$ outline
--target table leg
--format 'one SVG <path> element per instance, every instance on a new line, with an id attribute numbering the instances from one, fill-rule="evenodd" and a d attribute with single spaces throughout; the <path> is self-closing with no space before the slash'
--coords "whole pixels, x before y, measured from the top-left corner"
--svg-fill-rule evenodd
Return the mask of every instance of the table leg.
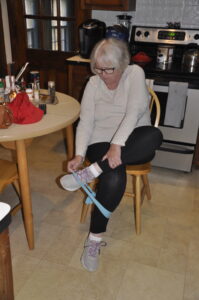
<path id="1" fill-rule="evenodd" d="M 70 125 L 66 127 L 66 136 L 67 152 L 67 160 L 69 160 L 73 158 L 74 154 L 74 138 L 73 127 L 74 126 Z"/>
<path id="2" fill-rule="evenodd" d="M 33 222 L 32 207 L 30 191 L 29 178 L 27 162 L 27 158 L 25 142 L 24 140 L 17 140 L 16 143 L 17 157 L 19 173 L 21 192 L 21 197 L 23 209 L 24 220 L 24 224 L 27 238 L 29 247 L 31 249 L 35 248 L 34 247 L 34 239 Z"/>

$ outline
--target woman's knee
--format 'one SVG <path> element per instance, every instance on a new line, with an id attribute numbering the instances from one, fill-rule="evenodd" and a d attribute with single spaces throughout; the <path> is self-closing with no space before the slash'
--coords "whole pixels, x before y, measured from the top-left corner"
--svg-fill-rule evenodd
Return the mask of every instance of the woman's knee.
<path id="1" fill-rule="evenodd" d="M 154 145 L 156 149 L 159 148 L 162 143 L 163 139 L 163 135 L 159 128 L 153 127 L 152 126 L 153 130 L 151 132 L 151 139 L 153 140 L 154 144 Z"/>
<path id="2" fill-rule="evenodd" d="M 112 169 L 110 172 L 102 173 L 99 178 L 101 183 L 107 187 L 105 188 L 111 188 L 118 189 L 116 188 L 126 183 L 126 170 L 124 165 L 122 165 L 116 168 L 117 169 Z"/>

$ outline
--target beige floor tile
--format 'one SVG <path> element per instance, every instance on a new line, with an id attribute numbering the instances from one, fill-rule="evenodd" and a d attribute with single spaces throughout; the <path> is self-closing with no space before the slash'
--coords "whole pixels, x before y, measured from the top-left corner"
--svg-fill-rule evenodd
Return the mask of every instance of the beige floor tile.
<path id="1" fill-rule="evenodd" d="M 58 132 L 35 139 L 28 149 L 28 158 L 34 219 L 35 241 L 35 250 L 29 251 L 20 212 L 13 218 L 10 227 L 10 235 L 16 300 L 43 300 L 47 299 L 70 300 L 129 300 L 199 300 L 199 294 L 198 284 L 199 272 L 199 169 L 193 168 L 193 173 L 187 173 L 154 167 L 149 175 L 152 197 L 151 201 L 144 201 L 142 208 L 142 233 L 138 236 L 135 232 L 134 212 L 132 199 L 124 196 L 120 205 L 111 218 L 104 238 L 107 242 L 107 246 L 101 250 L 100 265 L 98 272 L 90 273 L 83 269 L 80 262 L 83 246 L 89 227 L 89 215 L 84 224 L 80 224 L 80 218 L 83 193 L 79 191 L 73 193 L 60 189 L 56 181 L 58 176 L 64 173 L 63 168 L 65 164 L 66 153 L 62 130 Z M 14 205 L 18 199 L 13 189 L 10 185 L 0 196 L 0 201 L 5 201 Z M 0 148 L 0 157 L 11 159 L 10 151 Z M 131 182 L 128 182 L 128 188 L 131 188 Z"/>
<path id="2" fill-rule="evenodd" d="M 81 300 L 83 292 L 89 281 L 88 275 L 83 271 L 77 270 L 69 267 L 63 271 L 59 266 L 55 264 L 51 264 L 43 263 L 34 271 L 32 275 L 26 283 L 23 288 L 17 295 L 16 300 L 42 300 L 46 299 L 53 300 L 64 300 L 68 299 Z"/>
<path id="3" fill-rule="evenodd" d="M 193 231 L 192 227 L 182 226 L 184 225 L 178 225 L 174 223 L 168 223 L 167 226 L 164 237 L 163 242 L 163 247 L 167 247 L 169 246 L 174 249 L 177 249 L 181 253 L 185 255 L 187 255 L 189 247 L 189 245 L 192 239 L 193 235 Z"/>
<path id="4" fill-rule="evenodd" d="M 12 262 L 13 277 L 14 285 L 14 292 L 16 296 L 20 289 L 21 289 L 32 274 L 32 273 L 38 266 L 40 262 L 40 259 L 39 259 L 21 254 L 18 254 L 13 257 Z"/>
<path id="5" fill-rule="evenodd" d="M 182 251 L 178 248 L 171 246 L 173 245 L 168 244 L 167 246 L 161 248 L 161 249 L 157 266 L 159 268 L 173 272 L 179 273 L 180 274 L 185 275 L 187 265 L 188 255 L 187 253 L 187 255 Z"/>
<path id="6" fill-rule="evenodd" d="M 198 300 L 199 298 L 199 286 L 198 282 L 199 276 L 199 250 L 198 252 L 199 246 L 199 241 L 198 239 L 196 240 L 192 240 L 189 247 L 188 260 L 187 266 L 187 270 L 185 280 L 184 299 L 182 300 Z"/>
<path id="7" fill-rule="evenodd" d="M 166 184 L 158 184 L 154 187 L 153 198 L 153 202 L 158 204 L 167 205 L 168 207 L 179 208 L 182 212 L 182 210 L 187 211 L 191 211 L 193 210 L 194 196 L 194 190 L 192 187 L 186 186 L 178 186 Z"/>
<path id="8" fill-rule="evenodd" d="M 199 298 L 199 289 L 198 280 L 199 276 L 198 272 L 197 274 L 187 272 L 186 276 L 185 285 L 184 297 L 183 300 L 198 300 Z"/>
<path id="9" fill-rule="evenodd" d="M 59 235 L 62 230 L 62 228 L 58 226 L 54 225 L 51 225 L 43 222 L 38 225 L 34 227 L 35 248 L 33 250 L 29 250 L 23 224 L 12 233 L 10 237 L 11 248 L 11 252 L 13 257 L 18 254 L 22 254 L 28 256 L 37 258 L 41 259 L 45 254 L 49 247 L 53 245 L 54 241 Z"/>
<path id="10" fill-rule="evenodd" d="M 105 239 L 107 242 L 107 247 L 105 250 L 105 255 L 108 255 L 116 259 L 119 257 L 120 258 L 119 263 L 123 265 L 128 265 L 129 262 L 133 262 L 133 261 L 145 264 L 147 265 L 156 266 L 158 261 L 159 256 L 160 248 L 150 246 L 144 243 L 137 240 L 124 241 L 122 240 L 116 240 L 108 237 Z"/>
<path id="11" fill-rule="evenodd" d="M 128 240 L 136 241 L 141 242 L 146 245 L 154 247 L 154 246 L 158 248 L 162 245 L 165 231 L 167 226 L 167 223 L 165 219 L 160 217 L 156 217 L 148 216 L 143 214 L 142 217 L 142 231 L 140 235 L 136 235 L 136 233 L 128 235 Z M 120 232 L 119 238 L 123 239 L 123 232 Z"/>
<path id="12" fill-rule="evenodd" d="M 69 263 L 77 248 L 83 245 L 84 241 L 86 237 L 86 233 L 82 231 L 78 231 L 78 230 L 71 227 L 65 227 L 59 234 L 52 244 L 52 247 L 48 248 L 48 249 L 45 254 L 45 260 L 54 263 L 66 265 Z"/>
<path id="13" fill-rule="evenodd" d="M 184 276 L 174 273 L 162 270 L 149 266 L 141 264 L 136 263 L 132 263 L 128 265 L 127 270 L 124 276 L 123 281 L 118 294 L 115 300 L 129 300 L 133 299 L 140 300 L 166 300 L 170 299 L 175 300 L 182 300 L 183 298 Z"/>
<path id="14" fill-rule="evenodd" d="M 180 225 L 188 227 L 195 227 L 195 226 L 199 227 L 199 211 L 195 211 L 194 209 L 191 211 L 182 211 L 178 208 L 170 208 L 170 213 L 168 217 L 168 222 L 170 222 L 177 225 Z"/>

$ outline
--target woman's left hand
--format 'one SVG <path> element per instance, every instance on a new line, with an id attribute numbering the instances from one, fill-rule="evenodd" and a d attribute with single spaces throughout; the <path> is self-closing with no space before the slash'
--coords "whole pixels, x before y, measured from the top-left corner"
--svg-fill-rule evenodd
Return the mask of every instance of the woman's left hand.
<path id="1" fill-rule="evenodd" d="M 108 159 L 109 166 L 114 169 L 115 168 L 121 164 L 122 163 L 121 158 L 121 147 L 120 145 L 112 144 L 111 144 L 109 149 L 107 153 L 104 156 L 102 160 Z"/>

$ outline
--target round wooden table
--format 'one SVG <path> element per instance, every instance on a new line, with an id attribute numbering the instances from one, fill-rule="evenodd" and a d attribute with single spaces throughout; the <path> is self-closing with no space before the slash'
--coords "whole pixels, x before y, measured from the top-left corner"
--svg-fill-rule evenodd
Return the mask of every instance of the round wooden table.
<path id="1" fill-rule="evenodd" d="M 68 148 L 67 157 L 70 159 L 73 155 L 74 140 L 72 124 L 78 119 L 80 110 L 80 106 L 79 102 L 70 96 L 62 93 L 56 92 L 56 95 L 58 100 L 58 104 L 47 104 L 47 113 L 43 116 L 42 120 L 36 123 L 30 124 L 25 125 L 13 124 L 7 129 L 0 129 L 0 144 L 7 148 L 12 149 L 16 149 L 17 155 L 17 159 L 21 192 L 22 203 L 25 217 L 24 221 L 25 227 L 29 248 L 32 249 L 34 248 L 34 233 L 33 226 L 32 205 L 31 200 L 29 179 L 27 157 L 26 150 L 26 146 L 32 138 L 48 134 L 57 131 L 61 129 L 66 128 L 66 132 L 67 150 Z M 41 90 L 42 94 L 48 92 L 45 90 Z"/>

